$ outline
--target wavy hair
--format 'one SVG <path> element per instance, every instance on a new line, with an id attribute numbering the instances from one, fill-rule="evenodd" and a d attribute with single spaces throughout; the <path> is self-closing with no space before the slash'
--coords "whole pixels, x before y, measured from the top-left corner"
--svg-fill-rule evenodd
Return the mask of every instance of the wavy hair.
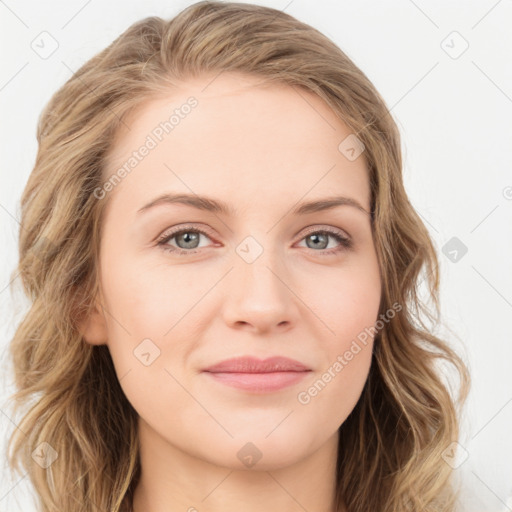
<path id="1" fill-rule="evenodd" d="M 10 436 L 8 459 L 12 472 L 26 469 L 42 512 L 129 511 L 140 474 L 137 415 L 121 389 L 107 345 L 97 346 L 85 343 L 77 322 L 92 310 L 98 290 L 98 261 L 102 214 L 109 197 L 98 202 L 93 191 L 102 185 L 102 174 L 118 128 L 135 108 L 187 79 L 231 72 L 249 74 L 272 84 L 285 84 L 317 94 L 364 144 L 371 191 L 372 230 L 382 277 L 381 314 L 398 302 L 403 307 L 375 337 L 371 369 L 358 403 L 339 429 L 336 500 L 339 511 L 344 503 L 350 512 L 453 512 L 459 494 L 452 481 L 452 471 L 442 454 L 459 435 L 459 417 L 470 387 L 469 369 L 453 348 L 433 333 L 440 321 L 438 262 L 435 247 L 423 222 L 409 202 L 403 185 L 400 133 L 385 103 L 369 79 L 338 46 L 317 30 L 287 14 L 272 8 L 235 2 L 202 1 L 189 6 L 169 21 L 154 16 L 138 21 L 87 62 L 52 96 L 39 118 L 37 130 L 38 150 L 35 164 L 22 195 L 18 266 L 12 275 L 18 274 L 30 304 L 8 347 L 17 391 L 10 397 L 15 411 L 23 410 L 22 420 Z M 443 379 L 439 361 L 455 370 L 459 383 L 457 397 Z M 419 286 L 425 282 L 430 304 L 420 299 Z"/>

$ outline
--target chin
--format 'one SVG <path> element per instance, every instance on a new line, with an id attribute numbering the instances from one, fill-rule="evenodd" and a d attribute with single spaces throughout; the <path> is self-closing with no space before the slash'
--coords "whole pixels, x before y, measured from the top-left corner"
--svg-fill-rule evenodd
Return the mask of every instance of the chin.
<path id="1" fill-rule="evenodd" d="M 310 452 L 314 451 L 313 440 L 315 436 L 313 436 L 310 443 L 304 436 L 299 436 L 296 440 L 291 438 L 284 429 L 279 436 L 274 432 L 266 439 L 266 434 L 239 436 L 225 444 L 215 443 L 216 449 L 207 453 L 204 458 L 214 465 L 225 467 L 234 470 L 273 471 L 296 464 L 308 456 Z"/>

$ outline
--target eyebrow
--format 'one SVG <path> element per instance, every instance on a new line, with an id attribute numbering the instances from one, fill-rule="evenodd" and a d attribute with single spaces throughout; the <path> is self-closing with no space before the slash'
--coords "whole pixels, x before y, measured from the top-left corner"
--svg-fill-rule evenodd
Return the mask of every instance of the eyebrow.
<path id="1" fill-rule="evenodd" d="M 141 213 L 160 205 L 167 204 L 184 204 L 202 210 L 218 214 L 223 214 L 234 217 L 238 212 L 225 202 L 207 197 L 194 194 L 174 194 L 166 193 L 156 198 L 139 209 L 137 213 Z M 294 215 L 303 215 L 332 209 L 339 206 L 351 206 L 369 215 L 371 214 L 356 200 L 350 197 L 336 196 L 301 203 L 293 208 L 290 212 Z"/>

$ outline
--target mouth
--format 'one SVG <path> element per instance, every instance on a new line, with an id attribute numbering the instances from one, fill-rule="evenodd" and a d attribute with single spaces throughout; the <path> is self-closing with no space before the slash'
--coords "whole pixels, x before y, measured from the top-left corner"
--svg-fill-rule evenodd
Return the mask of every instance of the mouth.
<path id="1" fill-rule="evenodd" d="M 305 365 L 295 360 L 279 356 L 262 360 L 249 356 L 225 360 L 202 371 L 215 381 L 219 383 L 239 389 L 259 393 L 274 392 L 296 384 L 312 371 Z"/>

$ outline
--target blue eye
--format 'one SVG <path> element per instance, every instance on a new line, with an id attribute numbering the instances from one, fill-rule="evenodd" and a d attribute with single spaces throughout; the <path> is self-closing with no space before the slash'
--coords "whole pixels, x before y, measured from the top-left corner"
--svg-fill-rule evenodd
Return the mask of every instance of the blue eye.
<path id="1" fill-rule="evenodd" d="M 210 238 L 205 231 L 197 228 L 186 228 L 168 234 L 162 239 L 158 243 L 163 249 L 169 252 L 176 252 L 180 255 L 197 253 L 194 249 L 198 248 L 196 244 L 198 244 L 202 235 L 208 238 Z M 184 247 L 173 247 L 167 243 L 174 239 L 181 241 L 179 242 L 184 244 Z"/>
<path id="2" fill-rule="evenodd" d="M 211 240 L 209 234 L 203 229 L 195 228 L 183 228 L 166 234 L 159 240 L 157 245 L 167 252 L 175 253 L 180 256 L 183 256 L 197 253 L 200 248 L 198 246 L 202 235 Z M 338 230 L 324 229 L 322 230 L 310 231 L 300 240 L 311 240 L 314 244 L 306 246 L 315 252 L 320 252 L 326 255 L 338 253 L 352 248 L 353 244 L 351 239 L 341 234 Z M 329 243 L 329 239 L 333 239 L 337 241 L 339 245 L 332 249 L 327 250 Z M 174 245 L 170 245 L 169 242 L 175 239 L 176 244 L 181 244 L 182 246 L 175 247 Z M 316 250 L 319 246 L 321 250 Z"/>
<path id="3" fill-rule="evenodd" d="M 352 240 L 344 236 L 339 232 L 328 229 L 318 231 L 313 231 L 307 234 L 303 239 L 308 240 L 308 239 L 313 241 L 313 247 L 319 247 L 323 250 L 324 254 L 335 254 L 343 250 L 352 249 Z M 333 249 L 327 250 L 326 249 L 329 244 L 329 238 L 335 239 L 339 244 L 339 246 Z M 310 244 L 306 247 L 312 248 Z M 327 246 L 323 247 L 324 243 Z"/>

